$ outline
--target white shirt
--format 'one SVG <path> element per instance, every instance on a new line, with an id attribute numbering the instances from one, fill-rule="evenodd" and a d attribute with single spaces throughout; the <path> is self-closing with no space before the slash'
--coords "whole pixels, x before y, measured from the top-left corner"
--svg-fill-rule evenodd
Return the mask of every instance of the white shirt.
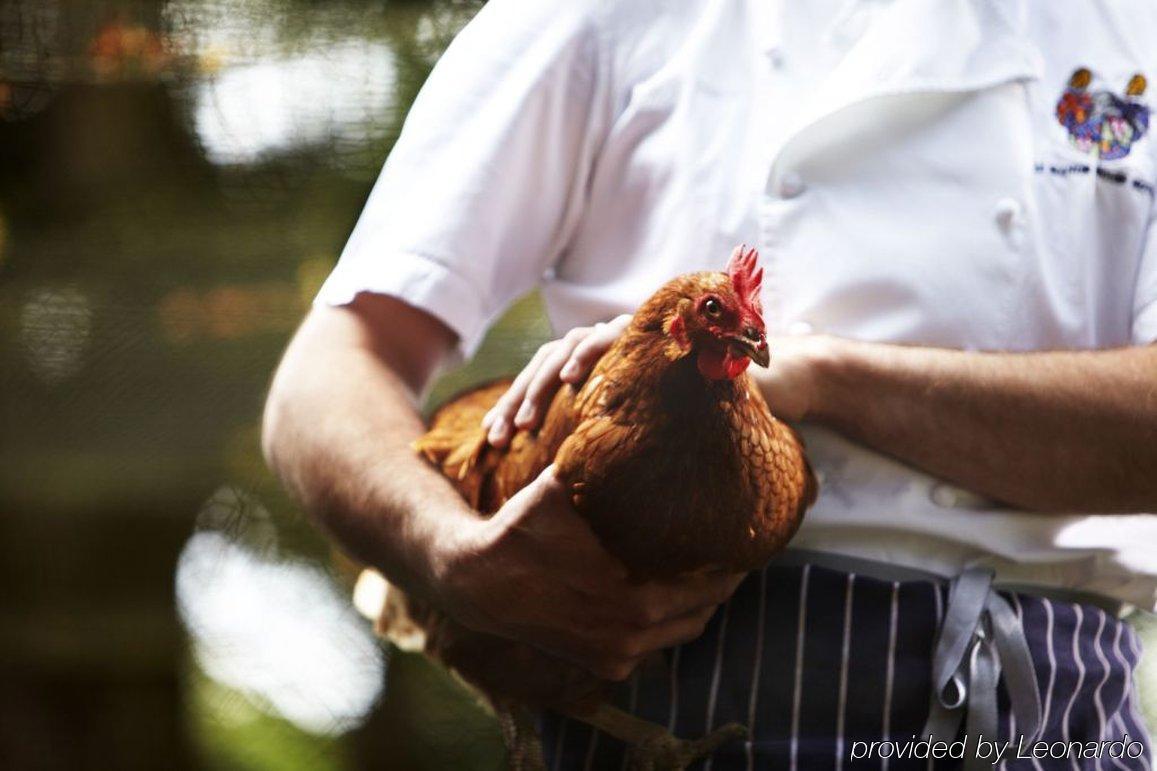
<path id="1" fill-rule="evenodd" d="M 392 294 L 435 315 L 456 331 L 466 356 L 512 299 L 539 285 L 557 331 L 632 310 L 665 280 L 686 270 L 719 269 L 738 242 L 758 245 L 765 268 L 763 304 L 770 334 L 814 331 L 857 339 L 965 349 L 1018 351 L 1105 348 L 1157 340 L 1157 229 L 1152 228 L 1156 160 L 1144 99 L 1125 94 L 1132 75 L 1157 76 L 1157 3 L 1018 3 L 1007 0 L 850 0 L 813 44 L 792 46 L 792 15 L 766 0 L 492 0 L 453 42 L 426 84 L 319 302 L 341 305 L 363 291 Z M 1047 584 L 1095 592 L 1149 608 L 1157 606 L 1157 516 L 1059 516 L 1010 511 L 816 427 L 803 430 L 823 488 L 795 543 L 949 573 L 976 562 L 993 565 L 1001 580 Z M 1088 86 L 1068 88 L 1080 67 L 1092 70 Z M 1106 142 L 1092 148 L 1091 125 Z"/>

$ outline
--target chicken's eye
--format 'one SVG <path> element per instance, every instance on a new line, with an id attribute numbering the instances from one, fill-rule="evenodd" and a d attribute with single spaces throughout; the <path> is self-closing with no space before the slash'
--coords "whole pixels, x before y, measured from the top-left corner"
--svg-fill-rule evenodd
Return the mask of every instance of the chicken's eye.
<path id="1" fill-rule="evenodd" d="M 714 298 L 708 298 L 704 303 L 703 308 L 706 315 L 712 318 L 718 318 L 722 313 L 722 307 L 719 301 Z"/>

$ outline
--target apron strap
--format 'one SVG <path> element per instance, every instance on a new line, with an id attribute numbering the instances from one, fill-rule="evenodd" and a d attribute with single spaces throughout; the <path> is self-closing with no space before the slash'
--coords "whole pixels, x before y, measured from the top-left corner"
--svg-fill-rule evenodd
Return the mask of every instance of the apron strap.
<path id="1" fill-rule="evenodd" d="M 1009 604 L 992 589 L 993 570 L 974 567 L 966 569 L 951 582 L 946 610 L 934 649 L 932 665 L 933 688 L 929 716 L 922 735 L 953 742 L 966 715 L 966 769 L 989 767 L 986 762 L 975 757 L 974 745 L 981 735 L 993 742 L 998 734 L 997 686 L 1003 668 L 1011 706 L 1018 728 L 1025 736 L 1035 740 L 1041 729 L 1041 703 L 1030 652 L 1023 628 Z"/>

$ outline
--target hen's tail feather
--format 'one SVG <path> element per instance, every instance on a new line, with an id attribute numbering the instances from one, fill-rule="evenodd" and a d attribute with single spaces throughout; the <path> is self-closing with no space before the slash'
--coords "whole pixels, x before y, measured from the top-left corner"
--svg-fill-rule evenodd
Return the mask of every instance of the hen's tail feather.
<path id="1" fill-rule="evenodd" d="M 413 447 L 449 479 L 455 481 L 455 487 L 474 509 L 480 508 L 482 490 L 486 475 L 481 472 L 480 462 L 488 447 L 486 432 L 479 426 L 466 435 L 461 432 L 433 430 L 413 443 Z"/>
<path id="2" fill-rule="evenodd" d="M 482 508 L 485 487 L 489 474 L 483 461 L 491 451 L 487 441 L 486 431 L 481 425 L 482 419 L 513 381 L 501 379 L 470 389 L 451 399 L 433 414 L 429 431 L 413 443 L 413 448 L 450 479 L 463 497 L 476 509 Z"/>

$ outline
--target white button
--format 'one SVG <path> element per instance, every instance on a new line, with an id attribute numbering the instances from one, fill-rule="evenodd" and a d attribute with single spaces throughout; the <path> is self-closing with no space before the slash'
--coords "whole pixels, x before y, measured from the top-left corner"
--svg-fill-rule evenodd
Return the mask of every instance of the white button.
<path id="1" fill-rule="evenodd" d="M 388 590 L 388 582 L 375 570 L 371 568 L 362 570 L 356 582 L 352 597 L 354 608 L 368 620 L 376 621 L 382 613 Z"/>
<path id="2" fill-rule="evenodd" d="M 779 185 L 779 193 L 782 198 L 794 198 L 804 192 L 806 186 L 799 174 L 793 171 L 789 171 L 784 173 L 781 177 Z"/>
<path id="3" fill-rule="evenodd" d="M 779 46 L 774 46 L 767 49 L 766 55 L 771 66 L 777 69 L 783 68 L 784 58 L 782 50 Z"/>
<path id="4" fill-rule="evenodd" d="M 959 506 L 961 502 L 960 492 L 958 489 L 946 484 L 937 484 L 932 488 L 931 495 L 932 501 L 939 506 L 946 508 L 955 508 Z"/>
<path id="5" fill-rule="evenodd" d="M 814 330 L 813 325 L 806 321 L 798 320 L 789 324 L 787 331 L 789 335 L 795 336 L 799 336 L 811 334 Z"/>
<path id="6" fill-rule="evenodd" d="M 1001 228 L 1007 230 L 1020 224 L 1022 219 L 1022 208 L 1020 203 L 1014 198 L 1002 198 L 997 203 L 995 209 L 995 217 L 997 222 Z"/>
<path id="7" fill-rule="evenodd" d="M 931 488 L 930 499 L 937 505 L 946 508 L 982 510 L 996 508 L 997 504 L 983 496 L 968 490 L 945 483 L 938 483 Z"/>

